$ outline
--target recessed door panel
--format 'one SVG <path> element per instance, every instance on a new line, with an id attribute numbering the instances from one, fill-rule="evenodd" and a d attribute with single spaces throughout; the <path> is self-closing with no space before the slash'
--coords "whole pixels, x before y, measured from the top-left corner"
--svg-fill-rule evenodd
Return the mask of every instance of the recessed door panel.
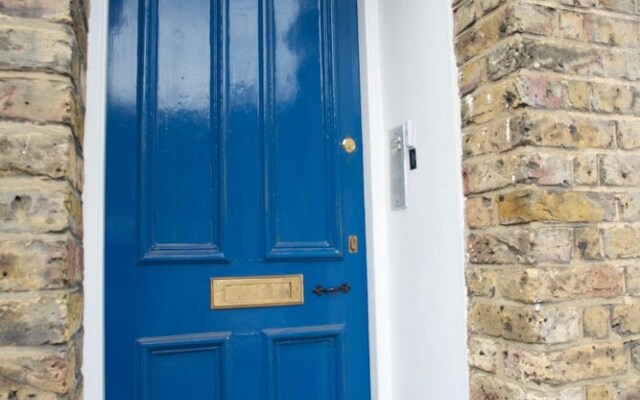
<path id="1" fill-rule="evenodd" d="M 138 340 L 139 390 L 141 400 L 173 400 L 182 398 L 185 392 L 189 393 L 195 398 L 215 400 L 223 400 L 228 398 L 225 392 L 228 386 L 226 370 L 228 369 L 227 360 L 228 334 L 206 334 L 204 335 L 151 338 L 143 338 Z"/>
<path id="2" fill-rule="evenodd" d="M 338 240 L 341 230 L 340 195 L 334 174 L 335 153 L 338 149 L 334 121 L 335 108 L 333 63 L 334 49 L 332 43 L 333 21 L 330 0 L 264 0 L 264 28 L 265 92 L 264 107 L 266 182 L 266 254 L 269 259 L 340 257 L 342 244 Z"/>
<path id="3" fill-rule="evenodd" d="M 264 332 L 266 337 L 268 349 L 268 358 L 269 400 L 331 400 L 344 398 L 343 353 L 342 342 L 343 326 L 324 326 L 320 327 L 309 327 L 294 329 L 268 330 Z"/>
<path id="4" fill-rule="evenodd" d="M 110 0 L 108 76 L 105 278 L 106 399 L 220 399 L 247 400 L 288 399 L 369 399 L 367 314 L 366 249 L 364 226 L 356 7 L 356 0 Z M 341 145 L 346 136 L 354 140 L 349 152 Z"/>
<path id="5" fill-rule="evenodd" d="M 180 2 L 168 0 L 146 0 L 140 4 L 144 17 L 139 30 L 142 46 L 139 62 L 141 66 L 138 89 L 140 104 L 140 187 L 141 255 L 144 260 L 168 261 L 221 258 L 220 243 L 221 221 L 220 208 L 223 197 L 221 169 L 222 159 L 219 149 L 221 123 L 219 102 L 211 100 L 219 98 L 219 82 L 221 78 L 219 63 L 221 26 L 219 1 L 191 0 L 187 8 Z"/>

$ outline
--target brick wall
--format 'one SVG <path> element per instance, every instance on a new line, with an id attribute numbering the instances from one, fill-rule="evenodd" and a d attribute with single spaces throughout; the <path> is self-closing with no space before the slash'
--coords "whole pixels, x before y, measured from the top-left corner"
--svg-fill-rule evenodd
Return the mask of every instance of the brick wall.
<path id="1" fill-rule="evenodd" d="M 460 72 L 459 86 L 462 106 L 463 174 L 466 194 L 468 318 L 471 399 L 539 400 L 544 399 L 581 400 L 640 399 L 640 9 L 634 0 L 453 0 L 456 54 Z"/>
<path id="2" fill-rule="evenodd" d="M 86 46 L 86 13 L 82 0 L 0 0 L 0 399 L 76 399 L 82 397 L 80 369 L 82 310 L 82 227 L 81 210 L 84 73 Z"/>

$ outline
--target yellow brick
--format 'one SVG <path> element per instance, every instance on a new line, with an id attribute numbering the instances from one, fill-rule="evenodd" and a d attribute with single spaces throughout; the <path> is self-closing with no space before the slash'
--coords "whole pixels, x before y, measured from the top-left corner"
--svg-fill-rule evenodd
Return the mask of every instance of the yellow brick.
<path id="1" fill-rule="evenodd" d="M 549 191 L 532 189 L 530 190 L 520 190 L 500 196 L 498 204 L 499 219 L 501 224 L 509 224 L 529 222 L 587 222 L 610 221 L 614 220 L 616 216 L 616 203 L 614 198 L 610 195 L 602 193 L 595 193 L 564 191 Z"/>
<path id="2" fill-rule="evenodd" d="M 608 384 L 600 384 L 596 385 L 587 387 L 587 400 L 616 400 L 615 393 L 614 389 Z"/>
<path id="3" fill-rule="evenodd" d="M 576 109 L 587 110 L 589 107 L 589 86 L 586 82 L 578 81 L 570 81 L 567 86 L 568 94 L 568 98 L 569 106 Z"/>
<path id="4" fill-rule="evenodd" d="M 610 323 L 609 316 L 610 316 L 608 307 L 597 306 L 599 307 L 591 307 L 586 309 L 584 313 L 584 333 L 586 337 L 591 337 L 600 339 L 608 337 L 609 333 L 609 327 Z"/>

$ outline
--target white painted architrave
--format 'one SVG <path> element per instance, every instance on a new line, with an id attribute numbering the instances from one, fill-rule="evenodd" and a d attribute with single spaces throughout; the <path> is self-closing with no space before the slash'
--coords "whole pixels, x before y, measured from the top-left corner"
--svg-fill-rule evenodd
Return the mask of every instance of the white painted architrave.
<path id="1" fill-rule="evenodd" d="M 89 21 L 87 82 L 84 149 L 85 179 L 83 194 L 84 246 L 84 332 L 83 353 L 84 399 L 104 400 L 104 286 L 104 204 L 106 93 L 106 64 L 108 21 L 108 0 L 92 1 L 90 9 Z"/>
<path id="2" fill-rule="evenodd" d="M 393 400 L 392 345 L 390 319 L 391 312 L 389 286 L 388 224 L 387 217 L 389 202 L 387 147 L 387 141 L 384 129 L 380 59 L 379 0 L 358 0 L 359 41 L 360 61 L 362 118 L 364 158 L 365 217 L 367 248 L 367 265 L 369 322 L 370 368 L 372 400 Z"/>

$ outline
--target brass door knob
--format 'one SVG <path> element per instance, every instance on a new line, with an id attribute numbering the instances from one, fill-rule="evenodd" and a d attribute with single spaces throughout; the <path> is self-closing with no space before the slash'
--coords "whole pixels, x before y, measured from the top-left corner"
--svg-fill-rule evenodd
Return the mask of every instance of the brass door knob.
<path id="1" fill-rule="evenodd" d="M 351 153 L 355 151 L 356 149 L 356 143 L 354 139 L 350 137 L 346 137 L 342 142 L 342 145 L 344 149 L 347 153 Z"/>

